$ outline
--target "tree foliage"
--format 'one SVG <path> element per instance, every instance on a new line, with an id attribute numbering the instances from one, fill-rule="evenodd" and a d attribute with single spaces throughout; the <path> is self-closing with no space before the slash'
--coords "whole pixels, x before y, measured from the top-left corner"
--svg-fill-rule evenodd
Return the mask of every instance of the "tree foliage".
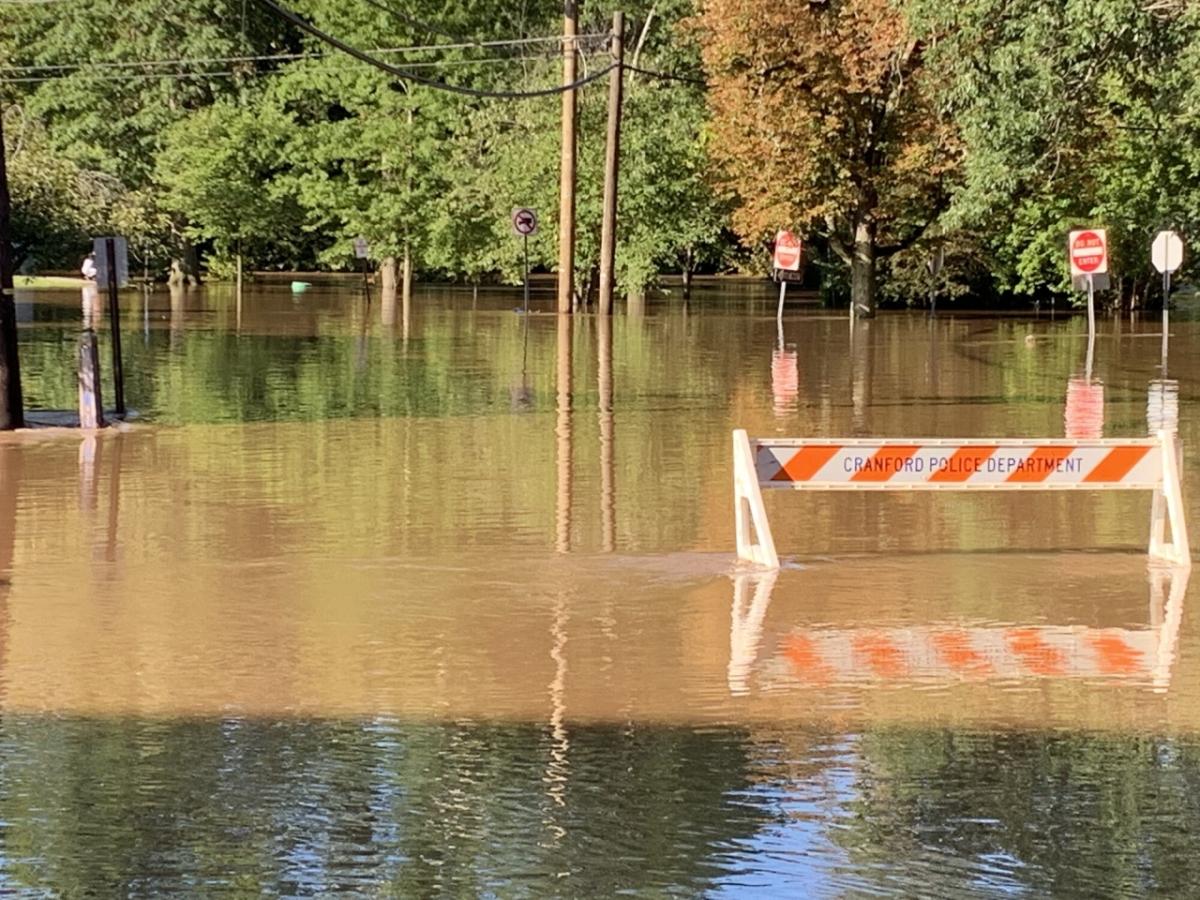
<path id="1" fill-rule="evenodd" d="M 738 200 L 734 223 L 744 240 L 757 245 L 781 227 L 798 228 L 825 238 L 838 256 L 852 268 L 854 301 L 870 312 L 875 307 L 875 257 L 895 253 L 916 240 L 945 204 L 957 153 L 954 127 L 936 108 L 934 76 L 925 64 L 925 45 L 912 34 L 903 6 L 887 0 L 849 0 L 793 5 L 766 0 L 707 0 L 698 19 L 712 86 L 710 92 L 716 147 L 726 181 Z"/>

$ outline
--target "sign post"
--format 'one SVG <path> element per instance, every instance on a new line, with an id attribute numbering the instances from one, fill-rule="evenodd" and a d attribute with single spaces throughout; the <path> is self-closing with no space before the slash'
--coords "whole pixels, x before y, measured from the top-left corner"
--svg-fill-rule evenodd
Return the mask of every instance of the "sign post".
<path id="1" fill-rule="evenodd" d="M 97 264 L 97 282 L 105 282 L 108 288 L 112 346 L 115 412 L 117 417 L 123 419 L 126 413 L 124 390 L 120 327 L 120 315 L 118 294 L 120 286 L 128 282 L 128 252 L 126 239 L 122 237 L 106 237 L 94 239 L 94 253 Z"/>
<path id="2" fill-rule="evenodd" d="M 1163 379 L 1166 378 L 1169 332 L 1169 309 L 1172 275 L 1182 264 L 1184 249 L 1183 241 L 1176 232 L 1169 230 L 1158 232 L 1151 246 L 1151 259 L 1154 267 L 1163 275 L 1162 343 L 1162 359 Z"/>
<path id="3" fill-rule="evenodd" d="M 533 209 L 520 207 L 512 209 L 511 222 L 514 234 L 522 238 L 523 243 L 524 277 L 524 312 L 528 315 L 530 298 L 528 240 L 532 236 L 537 233 L 538 227 L 537 212 Z"/>
<path id="4" fill-rule="evenodd" d="M 777 321 L 782 335 L 782 318 L 788 281 L 788 276 L 782 273 L 793 273 L 799 271 L 802 257 L 802 241 L 791 232 L 787 230 L 780 230 L 775 237 L 773 256 L 773 263 L 776 277 L 780 284 L 780 290 L 777 314 Z"/>
<path id="5" fill-rule="evenodd" d="M 355 239 L 353 243 L 356 257 L 361 261 L 361 265 L 367 306 L 369 310 L 371 299 L 368 273 L 369 243 L 365 238 L 361 236 Z"/>
<path id="6" fill-rule="evenodd" d="M 1094 294 L 1097 283 L 1097 276 L 1104 276 L 1101 280 L 1100 288 L 1107 286 L 1108 263 L 1106 230 L 1101 228 L 1076 230 L 1070 231 L 1068 239 L 1068 250 L 1070 270 L 1074 284 L 1083 283 L 1087 290 L 1089 334 L 1087 361 L 1087 375 L 1090 379 L 1094 352 L 1095 326 Z"/>

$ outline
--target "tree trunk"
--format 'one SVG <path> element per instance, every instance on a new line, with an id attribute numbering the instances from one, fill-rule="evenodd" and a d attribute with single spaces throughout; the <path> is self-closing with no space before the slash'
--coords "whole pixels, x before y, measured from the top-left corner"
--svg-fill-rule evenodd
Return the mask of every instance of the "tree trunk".
<path id="1" fill-rule="evenodd" d="M 692 248 L 688 247 L 685 251 L 684 262 L 682 273 L 682 283 L 683 299 L 685 303 L 690 300 L 693 280 L 694 268 L 694 254 Z"/>
<path id="2" fill-rule="evenodd" d="M 22 392 L 19 363 L 15 302 L 13 297 L 14 263 L 11 241 L 11 216 L 2 127 L 0 127 L 0 431 L 24 427 Z"/>
<path id="3" fill-rule="evenodd" d="M 853 317 L 873 317 L 876 311 L 876 226 L 874 222 L 863 222 L 856 225 L 853 252 L 851 260 L 851 313 Z"/>
<path id="4" fill-rule="evenodd" d="M 381 322 L 385 325 L 393 325 L 395 321 L 397 287 L 396 280 L 397 264 L 395 256 L 388 256 L 381 261 L 380 274 L 381 296 Z"/>
<path id="5" fill-rule="evenodd" d="M 405 244 L 402 265 L 402 303 L 405 310 L 410 310 L 411 306 L 413 271 L 412 258 L 410 246 Z"/>
<path id="6" fill-rule="evenodd" d="M 168 282 L 171 285 L 197 286 L 200 282 L 198 267 L 198 259 L 195 247 L 189 240 L 184 239 L 181 243 L 178 253 L 171 260 Z"/>

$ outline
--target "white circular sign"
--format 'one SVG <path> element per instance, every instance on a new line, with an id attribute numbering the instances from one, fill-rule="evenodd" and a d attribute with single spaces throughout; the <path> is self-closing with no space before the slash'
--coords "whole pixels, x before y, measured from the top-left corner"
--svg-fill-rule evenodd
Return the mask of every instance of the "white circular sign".
<path id="1" fill-rule="evenodd" d="M 1151 257 L 1154 267 L 1161 273 L 1174 273 L 1181 265 L 1183 260 L 1184 244 L 1178 234 L 1173 231 L 1163 231 L 1158 233 L 1152 243 L 1151 252 Z"/>
<path id="2" fill-rule="evenodd" d="M 514 233 L 518 236 L 527 237 L 534 235 L 538 229 L 538 218 L 535 210 L 528 208 L 515 208 L 512 212 L 511 220 Z"/>

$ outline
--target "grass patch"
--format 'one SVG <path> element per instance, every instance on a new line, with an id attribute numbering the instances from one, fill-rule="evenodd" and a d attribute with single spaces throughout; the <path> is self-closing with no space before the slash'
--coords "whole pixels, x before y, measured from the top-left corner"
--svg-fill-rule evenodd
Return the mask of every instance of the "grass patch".
<path id="1" fill-rule="evenodd" d="M 85 279 L 61 276 L 15 276 L 14 281 L 14 287 L 22 289 L 71 288 L 81 288 L 87 283 Z"/>

